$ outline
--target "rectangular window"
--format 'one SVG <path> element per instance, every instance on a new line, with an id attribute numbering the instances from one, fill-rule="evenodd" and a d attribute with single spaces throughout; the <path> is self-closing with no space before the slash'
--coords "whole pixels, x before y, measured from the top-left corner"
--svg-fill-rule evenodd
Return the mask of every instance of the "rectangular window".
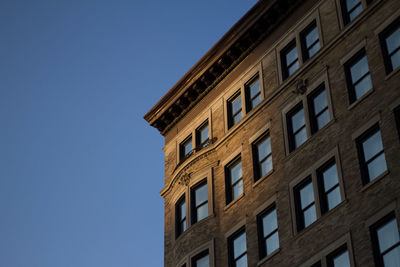
<path id="1" fill-rule="evenodd" d="M 356 140 L 359 156 L 360 165 L 363 182 L 365 184 L 369 183 L 387 170 L 385 155 L 383 147 L 381 133 L 378 124 L 376 124 L 359 137 Z"/>
<path id="2" fill-rule="evenodd" d="M 323 214 L 332 209 L 342 202 L 341 194 L 340 189 L 339 180 L 336 163 L 335 159 L 332 159 L 317 170 L 317 175 L 319 191 L 321 204 L 321 213 Z"/>
<path id="3" fill-rule="evenodd" d="M 308 101 L 310 120 L 311 132 L 313 134 L 325 126 L 330 120 L 330 115 L 328 105 L 328 101 L 326 89 L 324 84 L 322 84 L 308 96 Z"/>
<path id="4" fill-rule="evenodd" d="M 208 120 L 201 125 L 201 126 L 196 129 L 196 149 L 199 150 L 205 147 L 206 147 L 210 144 L 209 139 L 209 127 Z"/>
<path id="5" fill-rule="evenodd" d="M 304 62 L 310 58 L 317 52 L 320 50 L 320 45 L 318 29 L 316 21 L 314 20 L 311 24 L 304 29 L 300 34 L 303 59 L 303 63 Z"/>
<path id="6" fill-rule="evenodd" d="M 243 228 L 228 238 L 228 250 L 229 266 L 232 267 L 247 267 L 247 256 L 246 235 L 245 228 Z"/>
<path id="7" fill-rule="evenodd" d="M 315 204 L 314 191 L 311 176 L 307 178 L 294 188 L 295 205 L 297 222 L 297 230 L 300 231 L 312 224 L 317 218 L 316 208 Z"/>
<path id="8" fill-rule="evenodd" d="M 193 153 L 192 141 L 192 137 L 191 135 L 185 139 L 180 145 L 180 158 L 181 162 L 185 160 L 187 158 Z"/>
<path id="9" fill-rule="evenodd" d="M 266 134 L 260 138 L 253 144 L 254 172 L 255 181 L 256 181 L 265 175 L 273 169 L 272 161 L 271 142 L 269 134 Z"/>
<path id="10" fill-rule="evenodd" d="M 386 73 L 388 74 L 400 66 L 400 18 L 399 18 L 386 28 L 380 35 L 381 44 L 385 63 Z"/>
<path id="11" fill-rule="evenodd" d="M 350 260 L 348 250 L 346 245 L 344 245 L 327 256 L 327 266 L 330 267 L 351 267 L 350 262 Z"/>
<path id="12" fill-rule="evenodd" d="M 376 264 L 377 266 L 388 267 L 395 267 L 400 266 L 400 241 L 398 227 L 396 219 L 394 212 L 386 216 L 374 225 L 371 228 L 371 234 L 373 245 Z"/>
<path id="13" fill-rule="evenodd" d="M 186 218 L 186 208 L 185 195 L 183 195 L 178 201 L 176 205 L 176 212 L 175 210 L 176 216 L 176 237 L 178 237 L 185 231 L 187 227 Z"/>
<path id="14" fill-rule="evenodd" d="M 235 159 L 226 167 L 226 191 L 227 197 L 226 195 L 227 204 L 230 204 L 229 203 L 243 194 L 243 190 L 242 169 L 241 158 L 239 157 Z"/>
<path id="15" fill-rule="evenodd" d="M 349 95 L 350 103 L 352 103 L 359 99 L 371 89 L 372 89 L 372 83 L 368 63 L 367 57 L 364 49 L 359 52 L 353 57 L 345 64 L 345 71 L 347 84 L 349 91 Z"/>
<path id="16" fill-rule="evenodd" d="M 246 102 L 246 106 L 247 112 L 248 112 L 256 107 L 261 101 L 261 93 L 259 76 L 257 75 L 258 76 L 252 78 L 250 81 L 245 84 Z"/>
<path id="17" fill-rule="evenodd" d="M 294 73 L 299 67 L 298 50 L 297 52 L 296 40 L 294 40 L 288 44 L 280 53 L 281 58 L 282 70 L 282 74 L 283 80 L 284 80 Z"/>
<path id="18" fill-rule="evenodd" d="M 341 0 L 342 12 L 343 14 L 344 24 L 347 24 L 354 20 L 363 10 L 362 1 L 360 0 Z"/>
<path id="19" fill-rule="evenodd" d="M 196 267 L 209 267 L 210 265 L 209 254 L 208 250 L 205 251 L 199 254 L 192 258 L 192 262 L 191 266 Z"/>
<path id="20" fill-rule="evenodd" d="M 287 114 L 287 124 L 289 144 L 289 150 L 290 152 L 296 149 L 297 148 L 307 140 L 307 136 L 306 123 L 305 119 L 303 106 L 302 103 L 300 103 L 290 111 Z"/>
<path id="21" fill-rule="evenodd" d="M 278 224 L 277 219 L 277 215 L 275 205 L 266 210 L 257 217 L 258 227 L 259 241 L 260 255 L 260 259 L 261 259 L 269 255 L 273 252 L 279 248 Z"/>
<path id="22" fill-rule="evenodd" d="M 228 127 L 230 128 L 241 120 L 242 116 L 242 108 L 241 95 L 239 90 L 234 96 L 229 99 L 227 103 L 228 107 Z"/>
<path id="23" fill-rule="evenodd" d="M 192 224 L 193 224 L 207 217 L 208 215 L 208 198 L 207 181 L 205 180 L 194 186 L 191 190 L 191 199 L 192 197 L 191 203 L 192 207 L 191 210 L 192 220 Z"/>

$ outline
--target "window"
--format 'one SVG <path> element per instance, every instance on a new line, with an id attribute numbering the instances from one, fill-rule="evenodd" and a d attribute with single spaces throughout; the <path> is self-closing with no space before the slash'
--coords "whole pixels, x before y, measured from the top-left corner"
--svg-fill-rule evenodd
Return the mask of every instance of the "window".
<path id="1" fill-rule="evenodd" d="M 324 83 L 313 92 L 308 96 L 308 100 L 310 120 L 311 131 L 312 135 L 325 126 L 330 121 L 330 117 L 328 105 L 328 101 Z"/>
<path id="2" fill-rule="evenodd" d="M 228 250 L 229 266 L 232 267 L 247 267 L 247 256 L 246 235 L 245 228 L 243 228 L 237 232 L 230 237 L 228 239 Z"/>
<path id="3" fill-rule="evenodd" d="M 273 252 L 279 248 L 279 241 L 278 230 L 277 215 L 275 205 L 266 210 L 257 217 L 259 238 L 260 258 L 261 259 L 269 255 Z"/>
<path id="4" fill-rule="evenodd" d="M 191 266 L 194 267 L 209 267 L 210 265 L 209 255 L 208 250 L 205 251 L 199 254 L 192 258 L 192 262 Z"/>
<path id="5" fill-rule="evenodd" d="M 399 18 L 386 28 L 380 35 L 381 44 L 383 53 L 384 60 L 385 64 L 386 72 L 388 74 L 400 66 L 400 18 Z"/>
<path id="6" fill-rule="evenodd" d="M 261 101 L 261 93 L 259 76 L 257 75 L 258 76 L 254 77 L 248 82 L 245 85 L 246 104 L 246 108 L 247 112 L 248 112 L 256 107 Z"/>
<path id="7" fill-rule="evenodd" d="M 186 216 L 186 208 L 185 195 L 183 195 L 178 201 L 176 205 L 176 212 L 175 210 L 176 218 L 176 237 L 178 237 L 185 231 L 187 227 Z"/>
<path id="8" fill-rule="evenodd" d="M 307 134 L 306 125 L 303 106 L 301 102 L 298 105 L 294 107 L 291 111 L 288 112 L 287 117 L 287 123 L 289 143 L 289 150 L 290 152 L 296 149 L 297 148 L 307 140 Z"/>
<path id="9" fill-rule="evenodd" d="M 192 201 L 191 199 L 192 211 L 192 224 L 193 224 L 207 217 L 208 215 L 208 197 L 207 182 L 208 181 L 204 180 L 197 185 L 191 189 L 191 193 Z"/>
<path id="10" fill-rule="evenodd" d="M 383 147 L 381 134 L 378 123 L 376 124 L 359 137 L 356 140 L 358 150 L 360 165 L 361 173 L 364 185 L 365 184 L 369 183 L 387 170 L 385 155 Z"/>
<path id="11" fill-rule="evenodd" d="M 387 267 L 392 267 L 400 266 L 400 241 L 398 227 L 396 219 L 394 212 L 393 212 L 381 219 L 381 220 L 371 227 L 371 235 L 373 244 L 376 266 Z"/>
<path id="12" fill-rule="evenodd" d="M 297 232 L 299 232 L 306 228 L 313 223 L 320 217 L 337 206 L 343 201 L 344 197 L 342 180 L 339 176 L 337 162 L 336 158 L 338 158 L 338 149 L 329 153 L 323 158 L 317 162 L 311 167 L 312 171 L 306 178 L 300 179 L 295 179 L 290 186 L 293 190 L 294 212 L 296 219 Z"/>
<path id="13" fill-rule="evenodd" d="M 315 20 L 312 23 L 304 29 L 300 34 L 301 44 L 302 50 L 303 62 L 304 62 L 310 58 L 317 52 L 319 51 L 320 47 L 319 36 L 317 24 Z"/>
<path id="14" fill-rule="evenodd" d="M 334 159 L 328 161 L 325 165 L 317 169 L 317 175 L 321 206 L 321 213 L 323 214 L 332 209 L 342 202 L 341 194 L 340 189 L 339 180 L 336 163 Z"/>
<path id="15" fill-rule="evenodd" d="M 241 96 L 240 91 L 228 100 L 228 127 L 230 128 L 241 120 L 242 116 L 242 107 Z"/>
<path id="16" fill-rule="evenodd" d="M 347 84 L 349 91 L 349 95 L 350 103 L 352 103 L 359 99 L 371 89 L 372 89 L 372 83 L 366 54 L 364 49 L 359 52 L 353 57 L 345 64 L 345 71 Z"/>
<path id="17" fill-rule="evenodd" d="M 199 150 L 203 148 L 208 146 L 210 144 L 209 135 L 209 129 L 208 120 L 206 121 L 196 129 L 196 149 Z"/>
<path id="18" fill-rule="evenodd" d="M 296 44 L 296 40 L 292 40 L 281 52 L 281 60 L 282 68 L 283 80 L 284 80 L 294 73 L 299 67 L 299 61 L 297 48 Z"/>
<path id="19" fill-rule="evenodd" d="M 181 162 L 185 160 L 187 158 L 193 153 L 192 140 L 192 135 L 191 135 L 185 139 L 180 145 L 180 158 Z"/>
<path id="20" fill-rule="evenodd" d="M 294 188 L 295 203 L 297 222 L 297 230 L 300 231 L 307 227 L 315 221 L 316 221 L 317 217 L 316 209 L 315 204 L 314 191 L 312 182 L 311 177 L 308 177 L 300 184 Z"/>
<path id="21" fill-rule="evenodd" d="M 347 24 L 354 20 L 363 10 L 362 0 L 341 0 L 342 12 L 343 16 L 344 24 Z"/>
<path id="22" fill-rule="evenodd" d="M 351 267 L 350 262 L 350 260 L 348 250 L 346 245 L 344 245 L 327 256 L 327 266 L 330 267 Z"/>
<path id="23" fill-rule="evenodd" d="M 254 169 L 254 173 L 255 181 L 256 181 L 265 175 L 272 170 L 273 166 L 272 165 L 272 161 L 271 142 L 269 134 L 265 134 L 258 140 L 253 144 L 253 149 Z"/>
<path id="24" fill-rule="evenodd" d="M 226 191 L 227 197 L 226 195 L 227 204 L 230 204 L 229 203 L 243 194 L 243 190 L 242 169 L 241 158 L 239 157 L 235 159 L 226 167 Z"/>

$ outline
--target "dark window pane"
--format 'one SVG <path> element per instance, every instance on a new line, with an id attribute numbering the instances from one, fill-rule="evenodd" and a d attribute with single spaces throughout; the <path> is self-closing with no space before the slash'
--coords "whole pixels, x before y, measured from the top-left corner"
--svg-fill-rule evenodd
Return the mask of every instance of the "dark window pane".
<path id="1" fill-rule="evenodd" d="M 309 58 L 311 58 L 314 54 L 320 50 L 320 43 L 318 42 L 311 47 L 310 48 L 308 51 L 309 54 Z"/>
<path id="2" fill-rule="evenodd" d="M 183 160 L 190 156 L 192 152 L 193 148 L 192 147 L 192 137 L 190 136 L 182 142 L 180 146 L 180 159 Z"/>
<path id="3" fill-rule="evenodd" d="M 197 215 L 197 221 L 199 221 L 207 217 L 208 215 L 208 206 L 207 204 L 203 204 L 203 205 L 197 208 L 196 213 L 197 211 L 196 217 Z"/>
<path id="4" fill-rule="evenodd" d="M 400 20 L 399 18 L 386 28 L 380 35 L 380 37 L 383 53 L 385 63 L 386 73 L 388 74 L 392 71 L 400 66 Z"/>
<path id="5" fill-rule="evenodd" d="M 297 50 L 296 46 L 295 46 L 292 48 L 286 53 L 285 58 L 286 56 L 286 61 L 288 66 L 292 64 L 293 62 L 297 61 L 298 57 Z"/>
<path id="6" fill-rule="evenodd" d="M 354 20 L 354 18 L 356 18 L 363 10 L 361 3 L 360 5 L 350 12 L 349 15 L 350 21 Z"/>
<path id="7" fill-rule="evenodd" d="M 325 192 L 327 192 L 338 184 L 338 177 L 336 164 L 333 164 L 325 170 L 323 171 L 322 176 L 323 176 L 324 188 Z"/>
<path id="8" fill-rule="evenodd" d="M 362 77 L 369 72 L 368 64 L 366 56 L 364 56 L 358 61 L 353 64 L 350 68 L 352 82 L 355 83 Z"/>
<path id="9" fill-rule="evenodd" d="M 340 254 L 334 257 L 333 260 L 333 267 L 350 267 L 349 255 L 347 250 L 345 251 L 344 251 Z"/>
<path id="10" fill-rule="evenodd" d="M 243 181 L 241 180 L 233 186 L 233 199 L 235 199 L 241 195 L 243 194 Z"/>
<path id="11" fill-rule="evenodd" d="M 306 128 L 303 128 L 302 130 L 297 133 L 296 132 L 295 139 L 295 148 L 299 147 L 302 144 L 307 140 L 307 137 Z"/>
<path id="12" fill-rule="evenodd" d="M 241 160 L 231 167 L 231 179 L 232 183 L 234 183 L 238 181 L 238 180 L 242 178 L 242 169 Z"/>
<path id="13" fill-rule="evenodd" d="M 266 240 L 267 255 L 271 254 L 273 252 L 277 249 L 279 248 L 279 239 L 278 232 L 276 232 L 269 237 Z"/>
<path id="14" fill-rule="evenodd" d="M 246 252 L 247 248 L 246 247 L 246 234 L 244 231 L 243 233 L 236 237 L 233 241 L 233 247 L 234 257 L 235 259 L 239 257 L 241 255 Z"/>
<path id="15" fill-rule="evenodd" d="M 311 130 L 313 134 L 323 127 L 330 121 L 330 117 L 328 105 L 328 101 L 326 91 L 324 85 L 321 85 L 318 89 L 309 96 L 309 112 L 310 114 Z"/>
<path id="16" fill-rule="evenodd" d="M 269 137 L 265 139 L 264 139 L 260 142 L 257 145 L 257 150 L 259 159 L 263 159 L 267 157 L 271 152 L 270 142 L 270 138 Z"/>
<path id="17" fill-rule="evenodd" d="M 262 218 L 262 222 L 263 226 L 264 237 L 268 237 L 267 236 L 278 228 L 277 221 L 276 209 L 273 209 L 272 211 L 267 214 Z"/>
<path id="18" fill-rule="evenodd" d="M 242 116 L 242 106 L 240 93 L 237 93 L 232 99 L 228 101 L 228 121 L 229 127 L 231 127 L 241 120 Z"/>
<path id="19" fill-rule="evenodd" d="M 195 267 L 209 267 L 209 256 L 208 254 L 199 259 L 195 262 Z"/>
<path id="20" fill-rule="evenodd" d="M 328 107 L 327 97 L 326 92 L 326 90 L 322 90 L 320 93 L 315 96 L 314 95 L 313 101 L 315 114 L 319 114 L 320 113 L 325 109 Z"/>
<path id="21" fill-rule="evenodd" d="M 347 8 L 349 11 L 361 3 L 361 1 L 359 0 L 346 0 Z"/>
<path id="22" fill-rule="evenodd" d="M 196 148 L 199 149 L 200 149 L 209 145 L 209 128 L 208 121 L 207 121 L 201 125 L 196 131 Z"/>
<path id="23" fill-rule="evenodd" d="M 272 156 L 269 156 L 269 157 L 265 159 L 266 160 L 262 162 L 260 166 L 261 170 L 261 177 L 262 177 L 270 171 L 271 171 L 273 167 L 272 162 Z"/>
<path id="24" fill-rule="evenodd" d="M 340 190 L 338 186 L 337 188 L 334 189 L 334 190 L 327 194 L 328 211 L 335 207 L 339 204 L 340 204 L 341 200 Z"/>
<path id="25" fill-rule="evenodd" d="M 372 88 L 372 83 L 370 75 L 368 75 L 361 79 L 355 86 L 354 84 L 355 90 L 355 95 L 356 99 L 358 99 L 362 96 Z"/>
<path id="26" fill-rule="evenodd" d="M 320 129 L 324 127 L 330 120 L 330 117 L 329 110 L 325 110 L 324 112 L 320 114 L 317 118 L 317 125 L 318 129 Z"/>
<path id="27" fill-rule="evenodd" d="M 309 205 L 314 202 L 314 193 L 312 184 L 311 182 L 301 188 L 300 191 L 301 208 L 303 209 L 307 207 Z"/>
<path id="28" fill-rule="evenodd" d="M 288 72 L 289 76 L 293 74 L 299 67 L 299 63 L 297 60 L 295 63 L 288 67 Z"/>
<path id="29" fill-rule="evenodd" d="M 185 231 L 187 227 L 186 220 L 186 209 L 185 196 L 184 196 L 180 198 L 176 205 L 176 210 L 175 208 L 176 214 L 176 237 L 177 237 Z"/>
<path id="30" fill-rule="evenodd" d="M 232 102 L 232 110 L 234 114 L 241 110 L 241 99 L 242 98 L 238 97 Z"/>
<path id="31" fill-rule="evenodd" d="M 365 160 L 368 161 L 378 153 L 383 150 L 382 138 L 381 137 L 380 131 L 377 131 L 377 132 L 373 134 L 369 137 L 363 142 L 363 148 L 364 152 Z"/>
<path id="32" fill-rule="evenodd" d="M 288 131 L 289 145 L 289 150 L 292 151 L 298 147 L 302 144 L 307 140 L 307 133 L 305 123 L 304 110 L 302 106 L 303 105 L 298 105 L 292 110 L 287 114 L 287 121 L 288 125 L 287 127 Z"/>
<path id="33" fill-rule="evenodd" d="M 398 27 L 395 31 L 386 38 L 386 43 L 389 55 L 393 53 L 394 51 L 400 47 L 400 27 Z"/>
<path id="34" fill-rule="evenodd" d="M 314 222 L 315 222 L 317 218 L 316 217 L 316 210 L 314 205 L 304 211 L 304 227 L 308 227 L 310 225 Z"/>
<path id="35" fill-rule="evenodd" d="M 376 178 L 381 174 L 387 170 L 386 160 L 385 158 L 385 154 L 382 154 L 380 155 L 369 163 L 367 164 L 368 166 L 368 171 L 370 179 L 371 180 L 375 179 Z"/>
<path id="36" fill-rule="evenodd" d="M 239 159 L 235 159 L 232 163 L 230 163 L 226 169 L 227 173 L 226 182 L 226 186 L 227 192 L 226 190 L 227 197 L 226 199 L 228 204 L 233 200 L 239 196 L 243 194 L 243 190 L 242 171 L 242 166 L 240 158 Z"/>
<path id="37" fill-rule="evenodd" d="M 297 131 L 304 126 L 305 126 L 305 122 L 304 111 L 301 107 L 301 109 L 296 112 L 296 113 L 292 115 L 291 120 L 291 121 L 293 132 L 295 132 Z"/>
<path id="38" fill-rule="evenodd" d="M 267 134 L 267 136 L 265 136 L 255 144 L 255 178 L 256 180 L 262 177 L 270 171 L 272 170 L 272 162 L 271 147 L 270 138 Z"/>
<path id="39" fill-rule="evenodd" d="M 315 24 L 315 26 L 312 29 L 306 36 L 306 44 L 308 48 L 312 45 L 317 41 L 319 40 L 318 29 Z"/>
<path id="40" fill-rule="evenodd" d="M 303 55 L 303 61 L 305 61 L 313 56 L 320 48 L 319 36 L 317 24 L 314 20 L 305 30 L 300 33 L 301 42 Z"/>
<path id="41" fill-rule="evenodd" d="M 377 230 L 377 236 L 378 236 L 380 252 L 385 252 L 386 250 L 394 245 L 400 241 L 399 238 L 399 234 L 396 220 L 392 219 L 378 229 Z"/>
<path id="42" fill-rule="evenodd" d="M 348 84 L 350 100 L 351 103 L 360 98 L 367 92 L 372 88 L 372 83 L 367 58 L 365 54 L 365 50 L 362 50 L 356 54 L 349 62 L 345 64 L 346 79 Z"/>
<path id="43" fill-rule="evenodd" d="M 194 223 L 203 219 L 207 217 L 208 215 L 208 196 L 207 183 L 201 182 L 203 183 L 196 187 L 192 190 L 193 197 L 192 201 L 192 211 L 196 214 L 192 214 L 193 223 Z"/>
<path id="44" fill-rule="evenodd" d="M 244 255 L 244 256 L 237 260 L 236 263 L 236 267 L 247 267 L 247 255 Z"/>
<path id="45" fill-rule="evenodd" d="M 207 184 L 205 184 L 199 187 L 199 188 L 195 190 L 195 201 L 197 207 L 199 205 L 208 199 Z"/>
<path id="46" fill-rule="evenodd" d="M 385 267 L 400 267 L 400 245 L 396 247 L 383 256 L 383 260 L 384 264 Z"/>
<path id="47" fill-rule="evenodd" d="M 295 72 L 299 67 L 298 56 L 297 48 L 295 40 L 294 40 L 284 48 L 281 52 L 281 57 L 282 71 L 283 79 L 285 79 Z"/>

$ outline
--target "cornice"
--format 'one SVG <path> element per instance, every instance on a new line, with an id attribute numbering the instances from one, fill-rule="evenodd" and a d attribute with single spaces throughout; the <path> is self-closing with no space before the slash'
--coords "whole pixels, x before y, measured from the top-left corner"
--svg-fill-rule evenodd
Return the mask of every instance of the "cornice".
<path id="1" fill-rule="evenodd" d="M 163 136 L 184 116 L 210 91 L 214 88 L 238 65 L 250 54 L 252 50 L 268 36 L 297 6 L 302 1 L 294 0 L 261 0 L 248 12 L 208 51 L 206 55 L 195 64 L 181 79 L 144 117 L 148 121 L 150 125 L 158 129 Z"/>

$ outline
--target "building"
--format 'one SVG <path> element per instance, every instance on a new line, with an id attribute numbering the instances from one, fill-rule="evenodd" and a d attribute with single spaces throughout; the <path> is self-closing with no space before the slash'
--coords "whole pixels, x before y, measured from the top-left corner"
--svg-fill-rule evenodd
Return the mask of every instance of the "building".
<path id="1" fill-rule="evenodd" d="M 165 201 L 165 267 L 242 266 L 340 266 L 400 266 L 400 131 L 400 0 L 270 0 L 259 2 L 197 63 L 181 79 L 145 116 L 150 125 L 156 127 L 165 138 L 165 186 L 161 193 Z"/>

